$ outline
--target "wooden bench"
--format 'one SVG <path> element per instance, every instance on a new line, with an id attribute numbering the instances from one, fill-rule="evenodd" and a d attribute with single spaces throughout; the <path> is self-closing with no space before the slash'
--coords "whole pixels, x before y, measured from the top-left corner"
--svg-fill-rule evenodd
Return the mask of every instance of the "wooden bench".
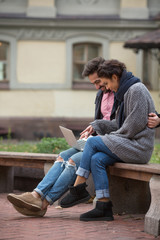
<path id="1" fill-rule="evenodd" d="M 148 233 L 153 235 L 156 236 L 160 235 L 160 164 L 131 164 L 117 163 L 113 166 L 109 166 L 109 172 L 111 176 L 117 176 L 119 177 L 133 179 L 141 181 L 149 182 L 151 197 L 151 203 L 148 211 L 145 216 L 144 230 Z"/>
<path id="2" fill-rule="evenodd" d="M 57 155 L 58 154 L 47 154 L 31 153 L 27 153 L 7 152 L 0 152 L 0 192 L 11 192 L 13 191 L 14 183 L 14 167 L 18 167 L 31 168 L 43 169 L 45 173 L 48 169 L 48 165 L 49 163 L 49 167 L 53 164 L 56 159 Z"/>
<path id="3" fill-rule="evenodd" d="M 143 165 L 135 164 L 131 164 L 117 163 L 113 166 L 109 166 L 109 172 L 111 176 L 117 176 L 123 178 L 132 179 L 147 182 L 149 182 L 151 195 L 151 202 L 150 207 L 148 211 L 145 216 L 144 231 L 155 236 L 160 235 L 160 164 L 141 164 Z M 26 153 L 4 152 L 0 152 L 0 192 L 10 192 L 13 190 L 13 186 L 14 176 L 13 167 L 17 167 L 36 168 L 44 169 L 45 174 L 57 158 L 57 154 L 48 154 Z"/>

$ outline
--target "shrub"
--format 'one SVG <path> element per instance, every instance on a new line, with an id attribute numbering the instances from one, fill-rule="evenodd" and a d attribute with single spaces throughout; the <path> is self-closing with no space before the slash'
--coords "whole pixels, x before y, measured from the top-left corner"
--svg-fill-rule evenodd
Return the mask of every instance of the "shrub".
<path id="1" fill-rule="evenodd" d="M 42 138 L 40 142 L 36 144 L 36 146 L 37 150 L 35 150 L 39 153 L 54 153 L 56 154 L 69 148 L 71 146 L 69 146 L 64 138 Z"/>
<path id="2" fill-rule="evenodd" d="M 160 164 L 160 144 L 155 144 L 153 153 L 151 158 L 150 163 L 156 163 Z"/>
<path id="3" fill-rule="evenodd" d="M 7 142 L 5 139 L 5 142 L 1 136 L 0 139 L 0 151 L 17 152 L 24 152 L 43 153 L 48 153 L 52 154 L 53 153 L 57 154 L 71 147 L 69 146 L 64 138 L 42 138 L 40 142 L 37 143 L 33 142 L 19 142 L 15 143 L 9 140 Z M 156 143 L 154 147 L 154 150 L 151 158 L 150 163 L 155 163 L 160 164 L 160 144 L 158 143 Z"/>

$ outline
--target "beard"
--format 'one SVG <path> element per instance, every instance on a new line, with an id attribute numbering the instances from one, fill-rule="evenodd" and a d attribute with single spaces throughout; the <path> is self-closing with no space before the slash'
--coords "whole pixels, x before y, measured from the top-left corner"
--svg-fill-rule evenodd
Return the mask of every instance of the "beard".
<path id="1" fill-rule="evenodd" d="M 109 88 L 108 90 L 106 89 L 105 88 L 104 93 L 110 93 L 111 91 Z"/>
<path id="2" fill-rule="evenodd" d="M 106 89 L 106 88 L 102 91 L 105 93 L 110 93 L 112 91 L 110 89 Z M 100 89 L 104 87 L 106 86 L 101 86 Z"/>

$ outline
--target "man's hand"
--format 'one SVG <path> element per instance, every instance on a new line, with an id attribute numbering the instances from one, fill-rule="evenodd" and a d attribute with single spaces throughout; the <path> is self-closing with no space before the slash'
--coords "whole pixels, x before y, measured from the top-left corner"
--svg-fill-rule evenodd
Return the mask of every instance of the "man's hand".
<path id="1" fill-rule="evenodd" d="M 80 139 L 85 138 L 87 139 L 94 131 L 93 127 L 90 125 L 85 129 L 85 130 L 80 133 L 81 136 Z"/>
<path id="2" fill-rule="evenodd" d="M 155 128 L 156 126 L 160 124 L 160 118 L 154 113 L 150 113 L 148 117 L 148 122 L 147 126 L 150 128 Z"/>

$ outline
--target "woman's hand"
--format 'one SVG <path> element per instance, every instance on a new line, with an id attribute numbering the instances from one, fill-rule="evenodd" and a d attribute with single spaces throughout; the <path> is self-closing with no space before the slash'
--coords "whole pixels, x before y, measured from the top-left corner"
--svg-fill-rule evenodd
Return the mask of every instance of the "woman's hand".
<path id="1" fill-rule="evenodd" d="M 85 129 L 85 130 L 80 133 L 81 137 L 80 135 L 80 139 L 85 138 L 87 139 L 94 131 L 93 127 L 90 125 Z"/>
<path id="2" fill-rule="evenodd" d="M 160 124 L 160 118 L 154 113 L 150 113 L 148 118 L 148 122 L 147 126 L 150 128 L 154 128 L 158 125 Z"/>

